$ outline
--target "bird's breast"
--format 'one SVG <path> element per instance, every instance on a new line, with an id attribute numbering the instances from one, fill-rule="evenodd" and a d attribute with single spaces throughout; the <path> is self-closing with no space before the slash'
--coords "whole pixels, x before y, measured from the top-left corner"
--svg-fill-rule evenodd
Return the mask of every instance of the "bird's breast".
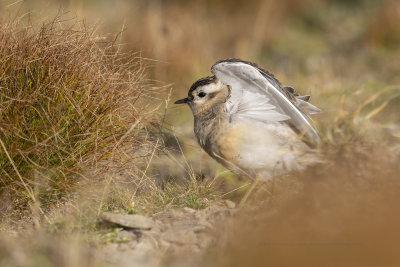
<path id="1" fill-rule="evenodd" d="M 227 120 L 221 120 L 216 124 L 209 125 L 208 129 L 208 133 L 202 141 L 204 150 L 211 156 L 227 168 L 235 172 L 243 174 L 252 175 L 262 173 L 267 173 L 271 176 L 288 171 L 303 168 L 299 164 L 309 149 L 296 135 L 289 126 L 283 123 L 275 123 L 267 124 L 258 122 L 251 120 L 247 120 L 231 123 Z"/>
<path id="2" fill-rule="evenodd" d="M 236 172 L 243 173 L 240 163 L 242 159 L 241 154 L 241 148 L 246 139 L 246 136 L 250 130 L 248 125 L 244 123 L 230 123 L 228 118 L 216 120 L 213 124 L 208 126 L 207 134 L 202 135 L 203 137 L 198 138 L 200 144 L 205 151 L 212 157 L 227 168 Z"/>

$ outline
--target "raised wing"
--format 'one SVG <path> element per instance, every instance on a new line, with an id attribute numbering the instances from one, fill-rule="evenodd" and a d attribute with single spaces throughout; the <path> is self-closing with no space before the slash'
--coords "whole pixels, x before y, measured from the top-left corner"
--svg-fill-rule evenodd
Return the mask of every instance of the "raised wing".
<path id="1" fill-rule="evenodd" d="M 248 118 L 264 122 L 270 122 L 285 121 L 298 133 L 305 138 L 305 142 L 318 143 L 320 140 L 319 136 L 307 117 L 306 112 L 310 114 L 319 112 L 320 110 L 307 102 L 307 96 L 303 97 L 297 97 L 293 88 L 289 87 L 282 87 L 280 83 L 273 75 L 262 69 L 253 63 L 242 61 L 238 59 L 229 59 L 220 61 L 213 65 L 211 71 L 221 82 L 231 86 L 231 96 L 228 100 L 225 105 L 226 112 L 230 114 L 232 121 L 241 118 Z"/>
<path id="2" fill-rule="evenodd" d="M 321 112 L 321 110 L 308 102 L 311 96 L 307 95 L 301 96 L 296 93 L 296 91 L 293 87 L 289 86 L 281 86 L 281 87 L 286 94 L 294 105 L 300 109 L 302 111 L 307 114 L 317 114 Z"/>

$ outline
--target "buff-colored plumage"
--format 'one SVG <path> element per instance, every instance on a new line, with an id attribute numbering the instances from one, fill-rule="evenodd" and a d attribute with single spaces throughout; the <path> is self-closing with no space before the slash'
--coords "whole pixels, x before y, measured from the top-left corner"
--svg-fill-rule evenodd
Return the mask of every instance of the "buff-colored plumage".
<path id="1" fill-rule="evenodd" d="M 320 110 L 307 102 L 309 96 L 299 97 L 291 87 L 283 87 L 271 74 L 252 63 L 234 59 L 228 59 L 217 62 L 212 68 L 214 76 L 201 79 L 194 84 L 189 91 L 188 97 L 175 103 L 188 103 L 194 115 L 194 132 L 201 147 L 212 157 L 227 168 L 237 173 L 250 176 L 257 176 L 263 180 L 295 170 L 303 170 L 309 165 L 318 160 L 318 153 L 315 148 L 320 141 L 319 137 L 307 114 L 316 113 Z"/>

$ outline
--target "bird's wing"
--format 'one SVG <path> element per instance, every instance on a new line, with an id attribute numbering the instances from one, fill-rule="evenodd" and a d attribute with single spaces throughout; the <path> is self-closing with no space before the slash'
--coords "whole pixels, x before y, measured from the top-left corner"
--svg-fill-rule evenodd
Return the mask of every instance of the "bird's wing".
<path id="1" fill-rule="evenodd" d="M 298 133 L 305 138 L 305 142 L 318 143 L 320 139 L 314 127 L 311 125 L 304 109 L 307 107 L 309 114 L 318 112 L 320 110 L 307 102 L 309 96 L 304 96 L 303 99 L 297 95 L 292 87 L 282 87 L 279 81 L 270 73 L 260 68 L 256 64 L 236 59 L 228 59 L 219 61 L 213 65 L 211 71 L 221 82 L 231 86 L 231 95 L 225 105 L 226 112 L 230 114 L 232 121 L 242 118 L 248 118 L 264 122 L 274 122 L 285 121 Z"/>

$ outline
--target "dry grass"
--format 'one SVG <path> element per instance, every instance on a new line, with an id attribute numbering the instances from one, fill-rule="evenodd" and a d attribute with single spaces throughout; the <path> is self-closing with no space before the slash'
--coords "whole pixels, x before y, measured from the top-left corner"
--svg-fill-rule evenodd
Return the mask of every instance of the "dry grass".
<path id="1" fill-rule="evenodd" d="M 82 168 L 92 166 L 99 160 L 109 156 L 121 142 L 129 141 L 134 148 L 146 141 L 133 126 L 146 109 L 140 102 L 149 91 L 144 78 L 144 68 L 142 60 L 134 54 L 122 54 L 114 43 L 97 37 L 94 30 L 78 23 L 64 22 L 59 18 L 36 29 L 32 26 L 24 27 L 17 22 L 3 22 L 0 26 L 0 139 L 1 149 L 0 160 L 2 209 L 3 216 L 25 208 L 34 202 L 47 208 L 65 195 L 78 178 Z"/>
<path id="2" fill-rule="evenodd" d="M 104 199 L 100 205 L 100 209 L 102 210 L 126 213 L 138 213 L 150 216 L 165 209 L 188 207 L 196 209 L 200 209 L 205 207 L 213 200 L 220 199 L 221 193 L 218 187 L 215 183 L 215 179 L 205 179 L 203 174 L 195 172 L 191 163 L 189 162 L 178 143 L 179 153 L 171 153 L 172 149 L 159 144 L 160 139 L 158 139 L 145 159 L 139 166 L 139 169 L 130 169 L 122 174 L 119 166 L 115 169 L 121 173 L 120 178 L 114 175 L 108 176 L 110 178 L 103 192 Z M 132 161 L 132 155 L 127 155 L 127 158 L 120 157 L 116 160 L 121 167 L 121 162 L 126 162 L 126 166 L 130 165 Z"/>

